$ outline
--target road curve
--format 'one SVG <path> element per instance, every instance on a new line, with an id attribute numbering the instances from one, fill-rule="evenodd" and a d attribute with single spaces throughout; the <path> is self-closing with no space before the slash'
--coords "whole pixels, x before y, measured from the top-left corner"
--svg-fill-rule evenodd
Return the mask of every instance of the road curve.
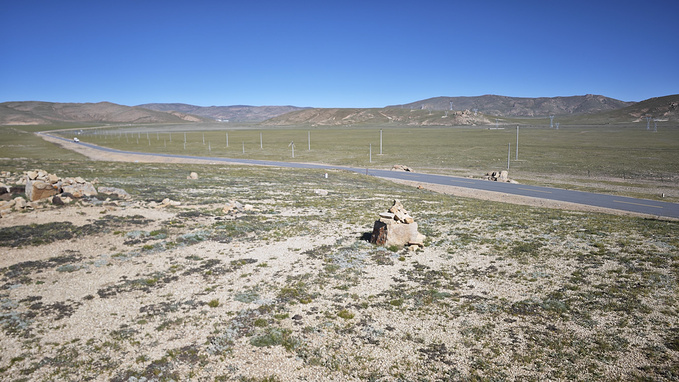
<path id="1" fill-rule="evenodd" d="M 527 197 L 538 198 L 561 202 L 573 203 L 640 214 L 677 219 L 679 219 L 679 204 L 643 199 L 545 187 L 508 183 L 441 175 L 360 168 L 309 163 L 285 162 L 261 160 L 224 158 L 136 152 L 119 150 L 82 142 L 77 145 L 103 152 L 131 156 L 137 156 L 169 159 L 174 160 L 199 160 L 217 163 L 223 163 L 281 167 L 292 168 L 329 170 L 338 169 L 390 179 L 418 182 L 446 186 L 452 186 Z M 72 140 L 42 132 L 37 135 L 72 143 Z"/>

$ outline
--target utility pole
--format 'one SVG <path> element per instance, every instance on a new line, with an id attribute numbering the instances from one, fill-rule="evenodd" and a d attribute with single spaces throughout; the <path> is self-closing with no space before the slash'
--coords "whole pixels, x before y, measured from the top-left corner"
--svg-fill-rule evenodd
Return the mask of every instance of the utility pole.
<path id="1" fill-rule="evenodd" d="M 296 157 L 294 155 L 294 141 L 290 141 L 292 142 L 289 145 L 290 148 L 291 146 L 292 154 L 292 158 Z"/>
<path id="2" fill-rule="evenodd" d="M 260 149 L 263 149 L 263 145 L 262 132 L 260 132 Z"/>
<path id="3" fill-rule="evenodd" d="M 310 131 L 308 131 L 308 151 L 312 150 L 311 149 L 310 142 Z"/>
<path id="4" fill-rule="evenodd" d="M 511 146 L 510 148 L 511 144 L 512 143 L 508 143 L 508 153 L 507 166 L 507 170 L 509 170 L 510 166 L 510 162 Z"/>
<path id="5" fill-rule="evenodd" d="M 372 163 L 372 148 L 370 143 L 369 146 L 369 162 Z"/>
<path id="6" fill-rule="evenodd" d="M 383 131 L 384 130 L 380 129 L 380 155 L 382 155 L 382 141 Z"/>
<path id="7" fill-rule="evenodd" d="M 518 146 L 519 148 L 519 127 L 517 124 L 516 131 L 516 155 L 515 160 L 518 160 L 518 155 L 519 151 Z"/>

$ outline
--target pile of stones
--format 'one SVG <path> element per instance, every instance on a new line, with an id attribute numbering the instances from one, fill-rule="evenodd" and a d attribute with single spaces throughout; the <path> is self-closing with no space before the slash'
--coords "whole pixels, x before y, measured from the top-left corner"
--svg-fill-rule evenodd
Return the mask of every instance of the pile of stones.
<path id="1" fill-rule="evenodd" d="M 54 174 L 50 174 L 42 170 L 26 171 L 26 176 L 25 193 L 28 201 L 35 201 L 48 198 L 60 194 L 65 193 L 69 197 L 80 198 L 84 196 L 93 196 L 98 194 L 93 184 L 80 177 L 63 179 Z"/>
<path id="2" fill-rule="evenodd" d="M 494 171 L 486 173 L 483 179 L 493 181 L 504 182 L 513 183 L 517 183 L 517 182 L 508 178 L 508 173 L 507 169 L 502 171 Z"/>
<path id="3" fill-rule="evenodd" d="M 43 170 L 24 171 L 23 174 L 0 171 L 0 217 L 5 216 L 12 211 L 19 211 L 29 209 L 39 209 L 51 205 L 58 206 L 71 203 L 75 199 L 87 197 L 95 197 L 100 193 L 113 196 L 127 200 L 131 198 L 125 190 L 111 187 L 101 187 L 97 190 L 94 185 L 99 181 L 89 182 L 80 177 L 70 178 L 62 178 Z"/>
<path id="4" fill-rule="evenodd" d="M 379 213 L 380 219 L 375 221 L 373 231 L 371 235 L 371 243 L 389 247 L 394 246 L 401 247 L 408 246 L 413 250 L 424 246 L 425 236 L 418 232 L 418 225 L 404 207 L 400 201 L 395 200 L 392 206 L 387 212 Z"/>
<path id="5" fill-rule="evenodd" d="M 393 165 L 391 170 L 394 171 L 394 170 L 397 171 L 414 172 L 415 171 L 411 168 L 405 165 L 403 165 L 395 164 L 397 165 Z"/>

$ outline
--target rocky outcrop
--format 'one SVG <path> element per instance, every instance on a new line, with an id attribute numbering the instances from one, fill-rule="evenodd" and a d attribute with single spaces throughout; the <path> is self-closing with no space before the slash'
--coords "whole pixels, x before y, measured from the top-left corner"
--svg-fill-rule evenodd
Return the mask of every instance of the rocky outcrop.
<path id="1" fill-rule="evenodd" d="M 375 221 L 371 238 L 371 243 L 388 247 L 393 246 L 402 247 L 407 245 L 412 248 L 423 247 L 424 245 L 425 236 L 418 232 L 418 225 L 403 206 L 400 201 L 395 200 L 393 205 L 387 212 L 379 213 L 380 219 Z"/>
<path id="2" fill-rule="evenodd" d="M 104 187 L 102 186 L 97 189 L 98 192 L 102 194 L 112 195 L 119 198 L 127 200 L 131 198 L 130 194 L 126 191 L 122 189 L 118 188 L 110 187 Z"/>
<path id="3" fill-rule="evenodd" d="M 493 181 L 512 183 L 517 183 L 516 181 L 509 179 L 507 170 L 504 170 L 499 172 L 497 171 L 493 171 L 485 174 L 484 178 L 482 179 Z"/>
<path id="4" fill-rule="evenodd" d="M 54 174 L 49 174 L 43 170 L 25 171 L 25 190 L 26 196 L 29 201 L 35 201 L 45 199 L 58 194 L 63 193 L 69 194 L 73 197 L 80 198 L 84 196 L 92 196 L 97 195 L 97 191 L 94 187 L 92 183 L 86 181 L 80 177 L 63 179 Z"/>
<path id="5" fill-rule="evenodd" d="M 391 170 L 394 171 L 394 170 L 397 171 L 414 172 L 415 171 L 411 168 L 405 165 L 400 165 L 396 164 L 395 166 L 394 164 Z"/>

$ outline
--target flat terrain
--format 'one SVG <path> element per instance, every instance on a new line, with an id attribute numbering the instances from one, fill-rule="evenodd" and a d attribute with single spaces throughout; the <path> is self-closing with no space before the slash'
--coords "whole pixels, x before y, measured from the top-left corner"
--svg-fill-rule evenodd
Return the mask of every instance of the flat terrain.
<path id="1" fill-rule="evenodd" d="M 678 359 L 677 279 L 679 267 L 677 223 L 597 214 L 573 213 L 447 196 L 338 171 L 323 179 L 321 172 L 272 169 L 90 163 L 83 166 L 64 166 L 65 174 L 96 174 L 101 184 L 126 188 L 135 200 L 114 205 L 95 201 L 13 215 L 0 221 L 2 288 L 2 372 L 8 378 L 128 380 L 131 376 L 163 379 L 288 380 L 330 378 L 350 380 L 377 378 L 396 380 L 451 378 L 542 379 L 641 378 L 672 379 Z M 403 201 L 429 239 L 424 250 L 416 252 L 375 247 L 362 240 L 380 211 L 387 209 L 395 197 Z M 222 207 L 231 199 L 254 206 L 253 210 L 225 214 Z M 178 208 L 152 209 L 148 203 L 166 198 L 183 202 Z M 191 169 L 199 172 L 199 180 L 185 179 Z M 328 190 L 328 196 L 316 195 L 315 188 Z"/>
<path id="2" fill-rule="evenodd" d="M 0 220 L 0 375 L 3 380 L 225 380 L 248 381 L 342 380 L 676 380 L 679 375 L 679 222 L 527 206 L 448 195 L 341 171 L 325 171 L 200 164 L 127 163 L 90 160 L 49 144 L 22 129 L 4 130 L 2 170 L 16 172 L 42 168 L 63 177 L 78 176 L 130 192 L 131 201 L 107 195 L 10 214 Z M 364 240 L 378 214 L 390 207 L 394 199 L 400 199 L 428 238 L 420 251 L 373 246 Z M 157 207 L 164 198 L 182 202 L 179 206 Z M 249 208 L 224 210 L 232 199 Z M 198 179 L 186 179 L 191 171 L 198 172 Z"/>
<path id="3" fill-rule="evenodd" d="M 541 127 L 521 127 L 519 133 L 519 152 L 517 161 L 516 144 L 516 126 L 502 126 L 498 129 L 460 127 L 456 128 L 394 127 L 287 128 L 258 128 L 250 126 L 228 126 L 224 124 L 192 125 L 162 125 L 84 130 L 79 136 L 82 141 L 124 150 L 202 156 L 302 162 L 389 169 L 395 164 L 407 165 L 419 172 L 478 177 L 488 172 L 507 169 L 508 153 L 510 157 L 510 177 L 524 184 L 534 184 L 660 200 L 664 194 L 669 202 L 679 201 L 679 161 L 679 127 L 669 124 L 656 132 L 646 130 L 645 123 L 618 126 L 569 126 L 558 130 Z M 295 142 L 295 157 L 292 158 L 291 142 Z M 382 155 L 380 155 L 380 128 L 382 128 Z M 70 132 L 64 136 L 73 137 Z"/>

